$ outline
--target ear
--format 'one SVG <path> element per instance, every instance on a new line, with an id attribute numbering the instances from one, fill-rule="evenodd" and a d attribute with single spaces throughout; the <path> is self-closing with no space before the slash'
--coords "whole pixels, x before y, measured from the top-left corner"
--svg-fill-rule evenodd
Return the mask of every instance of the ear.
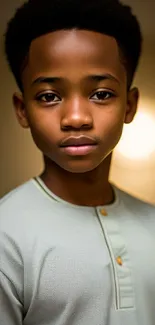
<path id="1" fill-rule="evenodd" d="M 139 98 L 139 92 L 138 88 L 131 88 L 133 89 L 129 90 L 127 97 L 127 107 L 125 117 L 124 123 L 128 124 L 132 122 L 137 111 L 138 102 Z"/>
<path id="2" fill-rule="evenodd" d="M 25 107 L 23 95 L 20 93 L 15 93 L 13 96 L 13 102 L 17 119 L 20 125 L 24 128 L 29 128 L 29 126 L 28 119 L 27 119 Z"/>

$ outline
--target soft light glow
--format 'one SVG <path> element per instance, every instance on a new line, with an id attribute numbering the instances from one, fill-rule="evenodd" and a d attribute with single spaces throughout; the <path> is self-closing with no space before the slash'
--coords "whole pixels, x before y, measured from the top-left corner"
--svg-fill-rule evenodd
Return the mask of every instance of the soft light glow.
<path id="1" fill-rule="evenodd" d="M 134 121 L 130 124 L 124 126 L 122 137 L 116 149 L 116 151 L 120 153 L 127 158 L 134 159 L 145 159 L 155 151 L 155 119 L 148 114 L 143 112 L 139 112 L 135 117 Z"/>

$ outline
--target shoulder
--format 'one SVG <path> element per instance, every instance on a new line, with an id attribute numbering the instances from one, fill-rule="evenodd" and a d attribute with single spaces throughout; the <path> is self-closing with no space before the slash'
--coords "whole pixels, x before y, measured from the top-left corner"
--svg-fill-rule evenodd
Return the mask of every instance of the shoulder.
<path id="1" fill-rule="evenodd" d="M 122 204 L 126 210 L 130 210 L 130 212 L 136 215 L 142 215 L 146 216 L 151 215 L 155 216 L 155 207 L 154 205 L 144 201 L 140 200 L 140 199 L 133 196 L 132 195 L 121 190 L 116 187 L 115 188 L 117 193 Z"/>
<path id="2" fill-rule="evenodd" d="M 34 181 L 35 180 L 31 179 L 30 180 L 19 186 L 8 193 L 0 199 L 0 208 L 1 208 L 6 205 L 6 204 L 15 202 L 15 201 L 20 199 L 24 197 L 27 195 L 31 194 L 32 191 L 34 191 Z"/>
<path id="3" fill-rule="evenodd" d="M 35 187 L 33 181 L 33 179 L 32 179 L 14 189 L 10 192 L 0 199 L 0 220 L 2 217 L 4 212 L 5 214 L 5 215 L 11 212 L 12 216 L 15 212 L 22 210 L 22 212 L 27 205 L 32 203 L 33 201 L 34 196 L 35 192 Z"/>
<path id="4" fill-rule="evenodd" d="M 11 213 L 12 215 L 19 212 L 22 213 L 33 209 L 33 212 L 37 207 L 38 209 L 43 205 L 44 207 L 44 203 L 48 205 L 47 201 L 48 202 L 50 202 L 50 205 L 54 203 L 55 201 L 51 196 L 49 201 L 48 195 L 42 190 L 41 186 L 39 186 L 35 178 L 33 180 L 33 178 L 28 181 L 14 189 L 10 192 L 0 199 L 0 219 L 1 217 L 3 212 L 8 213 L 12 212 Z"/>
<path id="5" fill-rule="evenodd" d="M 50 216 L 50 218 L 55 216 L 57 211 L 55 206 L 56 206 L 55 200 L 47 195 L 39 186 L 35 179 L 30 179 L 30 180 L 13 190 L 2 198 L 0 201 L 0 234 L 2 231 L 9 233 L 15 237 L 22 236 L 25 232 L 30 233 L 29 230 L 30 228 L 37 231 L 37 228 L 40 224 L 45 218 Z"/>
<path id="6" fill-rule="evenodd" d="M 18 241 L 19 237 L 21 237 L 24 232 L 24 226 L 25 213 L 29 207 L 33 204 L 33 199 L 35 191 L 34 191 L 33 187 L 35 187 L 33 184 L 33 180 L 29 180 L 29 181 L 23 184 L 10 192 L 3 197 L 0 201 L 0 240 L 7 240 L 11 237 L 14 241 Z"/>
<path id="7" fill-rule="evenodd" d="M 19 255 L 20 256 L 24 256 L 28 253 L 26 253 L 33 244 L 34 240 L 38 237 L 38 233 L 41 234 L 42 229 L 44 221 L 46 215 L 51 215 L 51 210 L 54 215 L 53 203 L 53 199 L 49 200 L 47 196 L 40 190 L 36 183 L 34 179 L 30 179 L 30 180 L 13 190 L 2 198 L 0 201 L 0 255 L 7 256 L 11 256 L 12 253 L 17 259 Z M 4 253 L 7 249 L 11 253 Z"/>
<path id="8" fill-rule="evenodd" d="M 39 213 L 43 213 L 48 205 L 48 201 L 44 195 L 39 189 L 34 179 L 30 179 L 30 180 L 23 184 L 19 186 L 4 196 L 0 201 L 0 231 L 7 229 L 7 232 L 10 228 L 10 232 L 13 233 L 13 231 L 16 233 L 23 230 L 24 233 L 24 227 L 28 228 L 35 218 L 35 223 L 37 217 Z M 49 203 L 52 204 L 52 199 Z"/>

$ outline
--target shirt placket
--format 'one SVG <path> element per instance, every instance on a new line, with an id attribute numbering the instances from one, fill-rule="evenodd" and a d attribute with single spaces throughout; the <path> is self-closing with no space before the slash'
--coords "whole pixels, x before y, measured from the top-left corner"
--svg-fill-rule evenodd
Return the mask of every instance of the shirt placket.
<path id="1" fill-rule="evenodd" d="M 98 220 L 103 233 L 111 261 L 111 268 L 113 277 L 114 293 L 115 291 L 114 298 L 114 302 L 116 310 L 125 309 L 135 309 L 135 299 L 134 286 L 132 276 L 132 270 L 131 263 L 128 252 L 126 246 L 125 240 L 122 235 L 119 226 L 118 221 L 103 208 L 97 208 L 96 211 Z"/>

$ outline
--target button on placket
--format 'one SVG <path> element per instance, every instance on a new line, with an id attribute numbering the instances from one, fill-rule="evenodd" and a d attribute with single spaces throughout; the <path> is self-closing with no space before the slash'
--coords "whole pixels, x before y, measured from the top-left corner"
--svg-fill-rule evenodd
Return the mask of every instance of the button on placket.
<path id="1" fill-rule="evenodd" d="M 130 258 L 126 247 L 125 240 L 122 235 L 120 229 L 119 224 L 116 218 L 109 213 L 104 207 L 98 207 L 97 210 L 98 219 L 100 223 L 103 233 L 111 259 L 115 285 L 116 309 L 131 309 L 135 307 L 135 296 L 133 282 L 131 272 L 132 274 L 132 267 L 130 263 Z"/>
<path id="2" fill-rule="evenodd" d="M 118 265 L 122 266 L 123 264 L 123 263 L 122 259 L 119 255 L 116 259 Z"/>
<path id="3" fill-rule="evenodd" d="M 102 208 L 100 210 L 100 214 L 103 216 L 107 216 L 108 214 L 106 210 Z"/>

